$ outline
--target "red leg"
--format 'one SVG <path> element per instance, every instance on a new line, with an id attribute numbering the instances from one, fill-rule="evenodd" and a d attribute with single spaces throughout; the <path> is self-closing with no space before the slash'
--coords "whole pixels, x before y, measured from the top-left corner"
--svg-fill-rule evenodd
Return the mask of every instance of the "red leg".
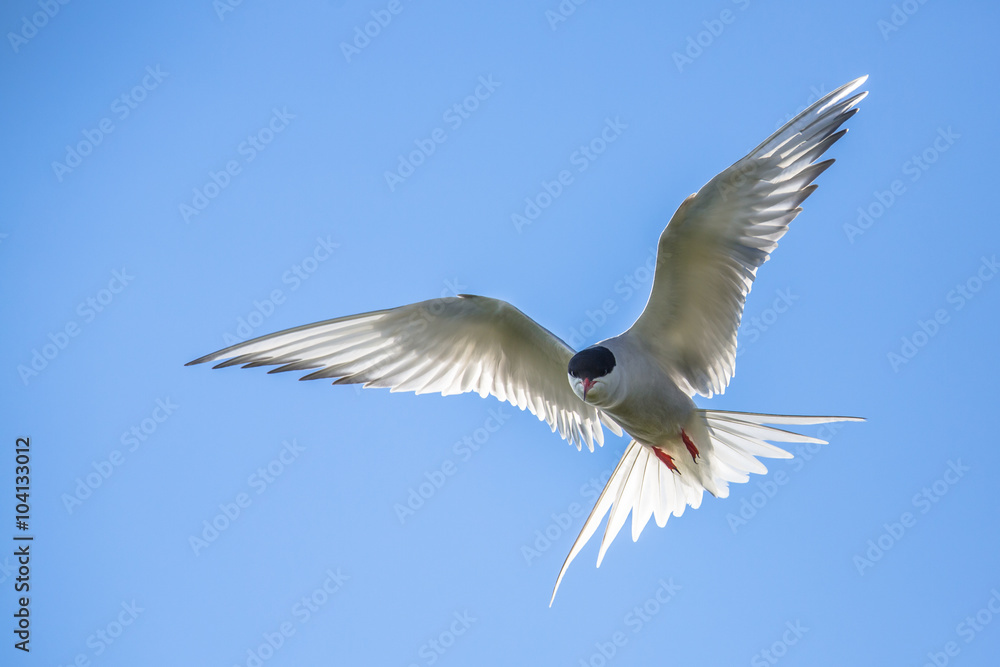
<path id="1" fill-rule="evenodd" d="M 684 443 L 694 462 L 697 463 L 697 460 L 700 455 L 697 448 L 691 439 L 682 428 L 681 432 L 681 436 Z"/>
<path id="2" fill-rule="evenodd" d="M 656 456 L 674 473 L 681 474 L 674 462 L 672 457 L 661 449 L 657 447 L 653 447 L 653 450 Z"/>

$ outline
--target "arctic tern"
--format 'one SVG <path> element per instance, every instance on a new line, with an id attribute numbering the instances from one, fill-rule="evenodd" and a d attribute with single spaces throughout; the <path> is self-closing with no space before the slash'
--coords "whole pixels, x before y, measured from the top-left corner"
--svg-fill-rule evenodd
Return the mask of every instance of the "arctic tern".
<path id="1" fill-rule="evenodd" d="M 812 182 L 835 161 L 816 162 L 847 130 L 841 128 L 868 92 L 854 93 L 868 78 L 863 76 L 822 97 L 681 203 L 659 238 L 652 290 L 643 312 L 626 332 L 577 351 L 503 300 L 464 294 L 309 324 L 237 344 L 189 363 L 219 362 L 215 368 L 277 366 L 268 372 L 312 371 L 299 379 L 334 379 L 333 385 L 355 383 L 398 391 L 488 394 L 530 411 L 578 449 L 604 443 L 604 429 L 632 438 L 558 573 L 550 606 L 568 566 L 610 512 L 597 559 L 597 566 L 632 512 L 631 534 L 635 541 L 652 516 L 662 528 L 670 515 L 681 516 L 687 505 L 698 509 L 705 490 L 717 497 L 727 497 L 729 482 L 747 482 L 749 472 L 764 474 L 767 468 L 754 457 L 791 458 L 791 454 L 766 441 L 820 444 L 824 441 L 767 425 L 804 425 L 861 420 L 854 417 L 773 415 L 698 409 L 691 397 L 723 394 L 734 373 L 738 330 L 747 296 L 757 273 L 817 185 Z"/>

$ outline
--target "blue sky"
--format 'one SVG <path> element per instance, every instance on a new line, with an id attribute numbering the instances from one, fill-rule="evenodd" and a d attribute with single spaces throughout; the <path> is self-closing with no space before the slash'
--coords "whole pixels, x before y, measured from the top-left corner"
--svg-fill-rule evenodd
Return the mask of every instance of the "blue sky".
<path id="1" fill-rule="evenodd" d="M 700 665 L 987 664 L 1000 648 L 995 429 L 1000 237 L 993 208 L 998 10 L 992 3 L 844 2 L 557 3 L 289 2 L 61 3 L 16 1 L 3 8 L 3 215 L 0 224 L 4 452 L 1 458 L 3 665 Z M 831 154 L 837 159 L 753 287 L 741 332 L 738 372 L 726 394 L 700 405 L 761 412 L 861 415 L 869 421 L 822 432 L 832 443 L 768 465 L 769 471 L 632 542 L 622 534 L 597 570 L 595 542 L 573 563 L 551 610 L 547 605 L 556 574 L 601 484 L 627 443 L 614 437 L 593 454 L 569 448 L 531 415 L 491 399 L 363 391 L 248 370 L 182 366 L 235 338 L 459 292 L 504 298 L 577 347 L 621 332 L 641 311 L 650 285 L 646 261 L 675 206 L 817 97 L 864 73 L 871 93 Z M 15 440 L 31 441 L 31 653 L 13 649 Z"/>

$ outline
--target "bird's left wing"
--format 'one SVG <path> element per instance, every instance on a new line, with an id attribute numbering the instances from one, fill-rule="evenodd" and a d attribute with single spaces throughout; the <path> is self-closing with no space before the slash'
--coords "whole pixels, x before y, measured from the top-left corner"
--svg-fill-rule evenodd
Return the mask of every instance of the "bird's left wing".
<path id="1" fill-rule="evenodd" d="M 521 409 L 526 408 L 579 449 L 585 443 L 592 452 L 594 442 L 604 444 L 603 424 L 620 436 L 621 428 L 597 409 L 581 401 L 572 390 L 567 379 L 567 365 L 574 352 L 567 344 L 505 301 L 485 297 L 460 295 L 315 323 L 271 334 L 223 349 L 188 363 L 219 362 L 215 368 L 237 365 L 245 367 L 279 366 L 269 372 L 313 370 L 300 380 L 335 378 L 334 384 L 362 383 L 367 387 L 389 387 L 391 391 L 438 392 L 444 395 L 472 392 L 491 394 Z"/>
<path id="2" fill-rule="evenodd" d="M 816 189 L 812 181 L 834 161 L 815 162 L 847 131 L 839 127 L 857 111 L 856 106 L 868 93 L 853 94 L 867 79 L 863 76 L 833 91 L 798 115 L 738 162 L 716 176 L 697 193 L 687 198 L 675 213 L 660 237 L 652 291 L 644 311 L 625 335 L 636 336 L 663 365 L 678 385 L 690 395 L 698 393 L 708 397 L 724 391 L 734 373 L 737 333 L 745 302 L 758 269 L 766 260 L 801 209 L 799 205 Z"/>

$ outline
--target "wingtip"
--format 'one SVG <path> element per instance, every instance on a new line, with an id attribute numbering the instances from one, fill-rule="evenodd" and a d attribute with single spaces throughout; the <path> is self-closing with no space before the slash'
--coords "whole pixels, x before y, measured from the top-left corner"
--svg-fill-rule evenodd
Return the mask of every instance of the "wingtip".
<path id="1" fill-rule="evenodd" d="M 842 98 L 856 90 L 867 82 L 869 75 L 865 74 L 850 81 L 841 87 L 841 96 Z"/>
<path id="2" fill-rule="evenodd" d="M 192 361 L 187 362 L 184 366 L 189 366 L 218 361 L 219 363 L 212 367 L 215 369 L 222 368 L 236 364 L 239 357 L 228 356 L 224 354 L 228 349 L 222 350 L 205 355 Z"/>
<path id="3" fill-rule="evenodd" d="M 196 365 L 204 363 L 208 361 L 213 357 L 213 353 L 196 359 L 188 362 L 184 364 L 185 367 L 190 366 Z"/>
<path id="4" fill-rule="evenodd" d="M 854 97 L 850 98 L 846 105 L 841 111 L 845 113 L 852 109 L 864 99 L 867 95 L 869 91 L 863 91 L 856 94 L 854 93 L 868 80 L 868 75 L 864 75 L 846 83 L 829 93 L 815 103 L 812 108 L 826 110 L 838 104 L 843 104 L 853 93 Z"/>

